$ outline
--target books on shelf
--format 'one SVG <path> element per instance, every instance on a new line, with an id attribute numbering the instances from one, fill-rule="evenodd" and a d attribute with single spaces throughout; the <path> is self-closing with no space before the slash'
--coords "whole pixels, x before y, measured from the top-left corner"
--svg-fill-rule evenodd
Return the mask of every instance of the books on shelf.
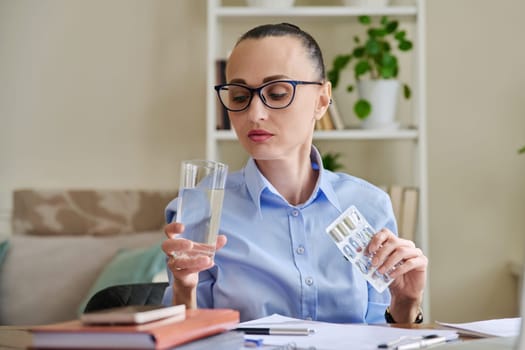
<path id="1" fill-rule="evenodd" d="M 233 329 L 239 322 L 239 312 L 231 309 L 192 309 L 186 311 L 186 316 L 184 320 L 169 318 L 144 324 L 130 325 L 84 325 L 80 320 L 76 320 L 46 325 L 30 327 L 33 339 L 33 348 L 42 349 L 85 349 L 89 348 L 120 349 L 159 349 L 178 348 L 178 346 L 209 337 Z"/>
<path id="2" fill-rule="evenodd" d="M 230 121 L 229 119 L 227 110 L 223 106 L 217 98 L 216 117 L 216 130 L 227 130 L 231 129 Z M 226 65 L 226 59 L 217 59 L 215 62 L 216 83 L 217 85 L 226 83 L 226 77 L 225 73 Z"/>
<path id="3" fill-rule="evenodd" d="M 344 123 L 340 115 L 334 99 L 332 97 L 331 103 L 329 106 L 330 116 L 332 119 L 334 126 L 336 130 L 341 130 L 345 129 Z"/>
<path id="4" fill-rule="evenodd" d="M 398 185 L 393 185 L 388 188 L 388 193 L 391 199 L 392 205 L 398 228 L 399 235 L 400 237 L 414 241 L 416 237 L 418 212 L 419 200 L 419 190 L 415 187 L 405 187 Z"/>
<path id="5" fill-rule="evenodd" d="M 325 113 L 321 118 L 322 119 L 317 120 L 315 126 L 315 130 L 343 130 L 345 127 L 334 100 L 332 99 L 331 103 L 329 107 Z"/>
<path id="6" fill-rule="evenodd" d="M 415 239 L 417 228 L 418 206 L 418 202 L 419 194 L 417 188 L 410 187 L 404 189 L 403 194 L 403 204 L 401 212 L 400 227 L 399 231 L 402 237 L 414 241 Z"/>
<path id="7" fill-rule="evenodd" d="M 399 227 L 399 225 L 401 217 L 401 213 L 403 197 L 403 186 L 397 185 L 392 185 L 388 190 L 388 192 L 390 196 L 395 217 Z"/>

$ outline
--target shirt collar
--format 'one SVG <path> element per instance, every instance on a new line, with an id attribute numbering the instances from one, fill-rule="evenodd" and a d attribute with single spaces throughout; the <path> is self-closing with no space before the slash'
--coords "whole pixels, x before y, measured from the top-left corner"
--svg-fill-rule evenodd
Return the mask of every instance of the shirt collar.
<path id="1" fill-rule="evenodd" d="M 258 169 L 254 159 L 250 157 L 243 171 L 248 191 L 260 215 L 262 215 L 261 206 L 261 196 L 264 190 L 267 190 L 279 196 L 281 196 Z M 340 205 L 332 185 L 328 178 L 328 172 L 323 167 L 321 155 L 315 146 L 312 146 L 310 156 L 310 160 L 313 168 L 319 170 L 319 176 L 314 191 L 310 197 L 301 207 L 307 206 L 314 201 L 321 192 L 334 206 L 340 210 Z"/>
<path id="2" fill-rule="evenodd" d="M 316 167 L 319 168 L 319 176 L 317 181 L 316 186 L 312 195 L 306 204 L 310 203 L 314 199 L 319 195 L 319 192 L 322 192 L 329 202 L 341 211 L 341 206 L 332 184 L 329 179 L 330 172 L 324 169 L 321 154 L 315 146 L 312 146 L 310 157 L 312 163 L 312 167 Z"/>

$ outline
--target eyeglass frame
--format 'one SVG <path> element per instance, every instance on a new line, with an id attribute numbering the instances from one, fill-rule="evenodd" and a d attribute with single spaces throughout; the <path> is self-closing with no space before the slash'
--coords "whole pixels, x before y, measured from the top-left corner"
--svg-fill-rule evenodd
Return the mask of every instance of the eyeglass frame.
<path id="1" fill-rule="evenodd" d="M 267 82 L 259 86 L 254 88 L 238 83 L 226 83 L 213 86 L 217 93 L 218 98 L 221 103 L 225 109 L 231 112 L 240 112 L 246 110 L 250 105 L 256 92 L 263 104 L 267 107 L 271 109 L 285 109 L 291 105 L 295 98 L 295 94 L 297 85 L 317 85 L 321 86 L 325 83 L 314 81 L 290 80 L 283 79 L 285 80 L 275 80 Z M 291 97 L 289 103 L 282 107 L 275 107 L 269 106 L 263 97 L 261 93 L 262 89 L 269 85 L 282 82 L 287 83 L 293 86 L 293 92 Z M 222 100 L 220 93 L 220 90 L 226 86 L 236 86 L 244 88 L 251 92 L 250 98 L 247 104 L 244 108 L 240 109 L 232 109 L 227 107 Z"/>

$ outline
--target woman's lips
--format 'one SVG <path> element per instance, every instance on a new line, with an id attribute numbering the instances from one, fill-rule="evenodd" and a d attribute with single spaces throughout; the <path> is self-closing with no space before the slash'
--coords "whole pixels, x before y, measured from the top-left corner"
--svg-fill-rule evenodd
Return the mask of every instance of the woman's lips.
<path id="1" fill-rule="evenodd" d="M 251 130 L 248 134 L 249 139 L 255 142 L 262 142 L 267 140 L 273 136 L 273 134 L 268 132 L 264 130 Z"/>

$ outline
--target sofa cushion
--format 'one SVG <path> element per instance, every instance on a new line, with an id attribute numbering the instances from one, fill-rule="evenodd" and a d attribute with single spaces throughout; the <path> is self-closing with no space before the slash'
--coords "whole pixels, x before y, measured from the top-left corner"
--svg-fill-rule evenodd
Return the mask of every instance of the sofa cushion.
<path id="1" fill-rule="evenodd" d="M 166 236 L 160 231 L 99 237 L 95 236 L 51 236 L 13 235 L 10 239 L 10 248 L 0 269 L 0 325 L 18 325 L 39 324 L 62 321 L 77 318 L 78 307 L 103 270 L 118 252 L 123 248 L 149 247 L 153 244 L 160 243 Z"/>
<path id="2" fill-rule="evenodd" d="M 105 235 L 140 232 L 160 229 L 164 224 L 164 208 L 176 195 L 175 191 L 116 190 L 48 190 L 21 189 L 13 191 L 13 215 L 12 224 L 14 233 L 41 235 Z"/>
<path id="3" fill-rule="evenodd" d="M 124 284 L 152 282 L 155 276 L 161 271 L 166 271 L 165 255 L 161 249 L 160 242 L 149 247 L 144 248 L 126 249 L 119 251 L 105 267 L 94 283 L 91 287 L 86 296 L 80 305 L 78 311 L 79 315 L 83 312 L 88 302 L 94 294 L 103 289 L 112 286 Z"/>
<path id="4" fill-rule="evenodd" d="M 6 241 L 0 242 L 0 266 L 1 266 L 3 262 L 9 248 L 10 243 L 7 239 Z"/>

